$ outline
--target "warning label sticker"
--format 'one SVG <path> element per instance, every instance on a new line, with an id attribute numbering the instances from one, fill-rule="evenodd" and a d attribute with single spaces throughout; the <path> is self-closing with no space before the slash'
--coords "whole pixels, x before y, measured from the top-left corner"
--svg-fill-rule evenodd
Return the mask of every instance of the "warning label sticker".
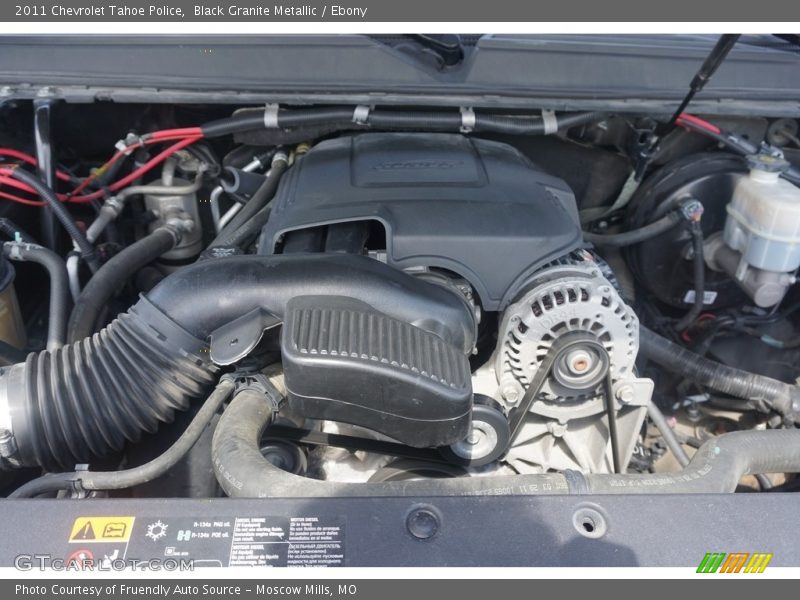
<path id="1" fill-rule="evenodd" d="M 316 517 L 297 517 L 286 520 L 263 517 L 245 517 L 235 519 L 229 562 L 229 566 L 324 566 L 343 565 L 344 547 L 342 525 L 337 521 L 321 521 Z"/>
<path id="2" fill-rule="evenodd" d="M 107 517 L 78 517 L 74 522 L 68 539 L 69 543 L 127 542 L 130 538 L 135 518 L 131 516 L 115 517 Z"/>
<path id="3" fill-rule="evenodd" d="M 141 521 L 134 532 L 129 553 L 133 558 L 142 559 L 161 557 L 191 559 L 196 566 L 344 566 L 344 525 L 342 519 L 311 516 L 295 517 L 261 516 L 242 517 L 180 518 L 164 518 Z"/>

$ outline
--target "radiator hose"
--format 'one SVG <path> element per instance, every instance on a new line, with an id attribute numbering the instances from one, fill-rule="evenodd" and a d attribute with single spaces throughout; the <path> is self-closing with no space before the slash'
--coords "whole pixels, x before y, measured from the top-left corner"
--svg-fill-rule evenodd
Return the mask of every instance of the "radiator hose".
<path id="1" fill-rule="evenodd" d="M 470 477 L 373 483 L 354 483 L 323 481 L 306 478 L 281 470 L 266 459 L 259 450 L 262 435 L 274 416 L 274 407 L 265 394 L 250 393 L 236 395 L 218 422 L 212 441 L 212 462 L 218 481 L 229 497 L 297 498 L 302 497 L 451 496 L 468 495 L 602 494 L 659 493 L 681 494 L 690 493 L 732 493 L 742 476 L 749 474 L 800 472 L 800 429 L 733 432 L 711 439 L 701 447 L 682 471 L 674 473 L 639 474 L 583 474 L 574 470 L 563 473 L 524 474 L 490 477 Z"/>
<path id="2" fill-rule="evenodd" d="M 466 353 L 474 344 L 475 323 L 468 304 L 454 292 L 360 255 L 319 255 L 237 256 L 196 263 L 168 276 L 130 309 L 98 333 L 53 351 L 30 354 L 25 362 L 0 370 L 0 467 L 41 466 L 48 470 L 66 470 L 95 456 L 121 450 L 127 441 L 136 442 L 143 432 L 154 432 L 160 422 L 170 422 L 176 410 L 185 410 L 193 399 L 205 396 L 218 377 L 219 367 L 213 363 L 214 332 L 248 314 L 268 314 L 274 320 L 281 321 L 290 298 L 322 295 L 352 297 L 355 289 L 359 299 L 382 313 L 434 333 Z"/>

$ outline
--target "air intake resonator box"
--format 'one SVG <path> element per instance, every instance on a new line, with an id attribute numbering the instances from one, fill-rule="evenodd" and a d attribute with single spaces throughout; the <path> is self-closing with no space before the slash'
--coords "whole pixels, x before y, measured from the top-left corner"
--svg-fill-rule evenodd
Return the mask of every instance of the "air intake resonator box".
<path id="1" fill-rule="evenodd" d="M 260 254 L 279 254 L 292 236 L 313 228 L 328 228 L 333 224 L 378 221 L 385 231 L 387 263 L 398 268 L 435 267 L 451 270 L 468 281 L 476 291 L 485 310 L 499 310 L 511 302 L 533 270 L 581 246 L 582 238 L 574 195 L 564 181 L 544 173 L 519 152 L 507 144 L 454 134 L 408 133 L 366 133 L 324 141 L 316 145 L 285 174 L 273 202 L 272 212 L 259 241 Z M 324 242 L 318 251 L 325 251 Z"/>
<path id="2" fill-rule="evenodd" d="M 294 411 L 305 416 L 355 424 L 379 432 L 408 445 L 418 447 L 435 447 L 448 445 L 463 439 L 468 434 L 472 397 L 469 362 L 463 352 L 429 331 L 381 313 L 363 302 L 350 298 L 326 296 L 305 296 L 292 299 L 287 306 L 281 341 L 285 380 L 289 401 Z"/>

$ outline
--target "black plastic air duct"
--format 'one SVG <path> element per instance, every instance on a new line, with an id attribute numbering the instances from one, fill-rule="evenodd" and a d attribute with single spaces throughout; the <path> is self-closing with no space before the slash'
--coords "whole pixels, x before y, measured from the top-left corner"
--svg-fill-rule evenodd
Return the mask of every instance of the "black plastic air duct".
<path id="1" fill-rule="evenodd" d="M 185 410 L 191 400 L 205 395 L 217 378 L 218 364 L 230 364 L 250 353 L 265 329 L 282 322 L 290 299 L 308 296 L 354 298 L 385 316 L 413 326 L 453 347 L 465 357 L 474 344 L 475 325 L 470 308 L 463 299 L 448 289 L 421 280 L 367 257 L 347 255 L 317 255 L 309 256 L 239 256 L 196 263 L 168 277 L 130 309 L 97 334 L 57 350 L 32 354 L 23 362 L 0 372 L 0 430 L 5 438 L 0 446 L 0 464 L 7 466 L 42 466 L 49 470 L 68 469 L 95 456 L 121 449 L 126 441 L 136 441 L 143 431 L 154 432 L 160 422 L 171 421 L 175 410 Z"/>

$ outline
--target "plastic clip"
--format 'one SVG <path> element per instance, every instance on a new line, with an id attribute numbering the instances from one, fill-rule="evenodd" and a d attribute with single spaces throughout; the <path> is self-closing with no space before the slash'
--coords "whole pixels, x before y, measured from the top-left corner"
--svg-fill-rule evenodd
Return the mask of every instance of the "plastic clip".
<path id="1" fill-rule="evenodd" d="M 115 144 L 115 149 L 127 156 L 131 155 L 138 146 L 144 145 L 141 137 L 133 135 L 130 135 L 123 139 L 118 140 Z"/>
<path id="2" fill-rule="evenodd" d="M 460 107 L 461 119 L 460 132 L 466 134 L 471 132 L 475 129 L 476 123 L 476 116 L 474 110 L 470 107 Z"/>
<path id="3" fill-rule="evenodd" d="M 558 120 L 554 111 L 542 109 L 541 113 L 541 117 L 543 122 L 544 130 L 544 135 L 550 135 L 554 134 L 558 132 Z"/>
<path id="4" fill-rule="evenodd" d="M 254 371 L 240 371 L 242 370 L 222 376 L 222 380 L 233 380 L 234 386 L 233 397 L 244 391 L 250 390 L 264 395 L 276 410 L 284 399 L 280 393 L 270 381 L 268 377 L 262 373 Z"/>
<path id="5" fill-rule="evenodd" d="M 354 110 L 352 119 L 355 124 L 366 125 L 368 121 L 369 115 L 371 108 L 366 105 L 357 105 Z"/>
<path id="6" fill-rule="evenodd" d="M 278 118 L 279 106 L 277 103 L 272 103 L 270 104 L 266 104 L 264 112 L 263 124 L 266 129 L 275 129 L 279 128 L 278 122 Z"/>

